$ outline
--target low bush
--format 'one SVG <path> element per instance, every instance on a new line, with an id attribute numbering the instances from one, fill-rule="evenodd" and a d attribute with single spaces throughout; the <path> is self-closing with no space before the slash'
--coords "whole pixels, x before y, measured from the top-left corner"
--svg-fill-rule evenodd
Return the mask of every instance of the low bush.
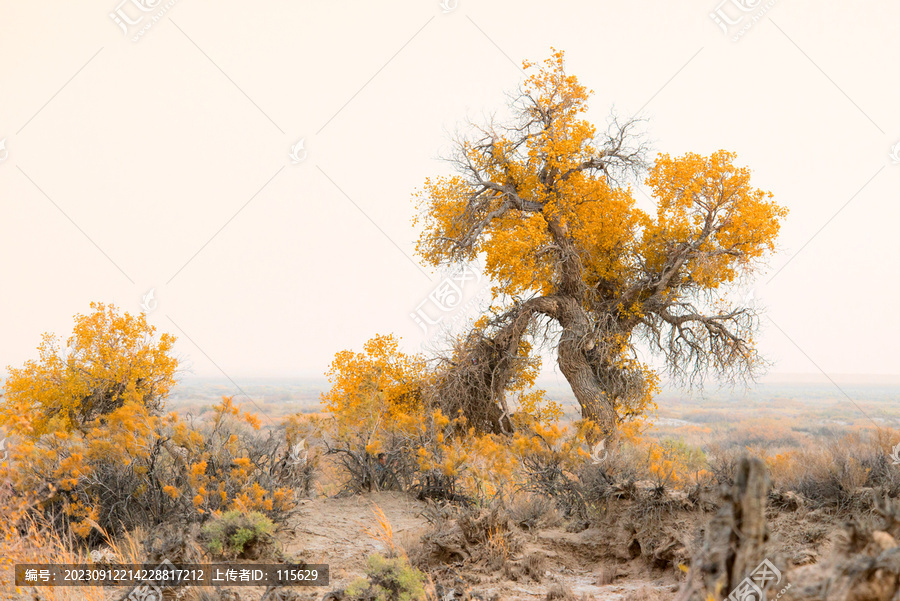
<path id="1" fill-rule="evenodd" d="M 511 558 L 521 550 L 522 542 L 519 534 L 513 527 L 509 515 L 498 499 L 488 505 L 474 506 L 432 505 L 424 515 L 431 523 L 431 530 L 424 534 L 413 558 L 416 565 L 420 567 L 463 563 L 483 565 L 493 570 L 503 569 Z"/>
<path id="2" fill-rule="evenodd" d="M 561 517 L 557 511 L 552 500 L 542 495 L 524 493 L 516 495 L 508 502 L 508 509 L 511 521 L 524 531 L 530 531 L 560 525 Z"/>
<path id="3" fill-rule="evenodd" d="M 282 432 L 260 430 L 259 418 L 241 408 L 228 396 L 202 419 L 182 418 L 174 413 L 157 417 L 138 405 L 126 404 L 86 431 L 59 431 L 14 445 L 7 473 L 15 495 L 25 498 L 34 510 L 49 518 L 60 532 L 69 529 L 92 544 L 99 541 L 101 529 L 116 534 L 139 527 L 151 528 L 166 521 L 181 523 L 202 522 L 215 513 L 229 510 L 258 511 L 281 523 L 294 511 L 296 490 L 307 490 L 316 459 L 297 455 Z"/>
<path id="4" fill-rule="evenodd" d="M 198 523 L 224 510 L 259 511 L 276 521 L 283 521 L 294 509 L 296 491 L 308 491 L 317 458 L 301 450 L 287 428 L 263 430 L 259 419 L 227 396 L 201 419 L 165 412 L 165 400 L 175 381 L 177 362 L 172 353 L 174 338 L 167 334 L 157 336 L 144 315 L 120 314 L 116 307 L 95 303 L 91 315 L 77 315 L 75 328 L 64 348 L 49 333 L 43 337 L 39 361 L 29 361 L 21 368 L 12 368 L 0 395 L 0 424 L 8 438 L 3 441 L 4 462 L 0 466 L 8 497 L 26 509 L 19 517 L 45 518 L 60 535 L 74 534 L 94 545 L 111 536 L 142 527 L 149 529 L 165 522 Z"/>
<path id="5" fill-rule="evenodd" d="M 272 544 L 272 536 L 275 530 L 275 524 L 264 515 L 258 512 L 243 513 L 239 511 L 229 511 L 207 522 L 201 530 L 201 539 L 209 553 L 216 557 L 250 559 L 258 558 L 262 551 Z"/>
<path id="6" fill-rule="evenodd" d="M 401 556 L 390 558 L 386 558 L 378 554 L 373 554 L 367 559 L 366 577 L 357 579 L 346 589 L 344 598 L 348 601 L 424 601 L 430 598 L 426 590 L 426 577 L 422 572 L 411 566 L 406 558 Z"/>
<path id="7" fill-rule="evenodd" d="M 890 448 L 885 433 L 877 431 L 858 431 L 822 442 L 815 446 L 789 451 L 765 458 L 774 485 L 781 490 L 795 492 L 808 500 L 814 508 L 825 508 L 839 512 L 871 510 L 873 498 L 884 496 L 894 497 L 900 493 L 900 478 L 887 453 Z"/>

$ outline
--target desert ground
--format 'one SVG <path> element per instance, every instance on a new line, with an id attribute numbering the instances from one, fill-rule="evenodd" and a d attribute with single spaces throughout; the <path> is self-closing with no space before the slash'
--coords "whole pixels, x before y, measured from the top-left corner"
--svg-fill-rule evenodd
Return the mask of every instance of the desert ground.
<path id="1" fill-rule="evenodd" d="M 900 466 L 890 457 L 898 424 L 897 389 L 891 382 L 845 383 L 838 391 L 821 382 L 774 382 L 742 390 L 720 389 L 688 394 L 673 389 L 663 392 L 643 443 L 678 450 L 681 472 L 706 472 L 693 479 L 638 477 L 642 457 L 609 455 L 585 472 L 563 475 L 556 491 L 519 481 L 490 497 L 442 496 L 420 486 L 371 485 L 367 490 L 349 490 L 343 484 L 349 476 L 314 436 L 305 442 L 311 465 L 306 491 L 282 526 L 256 548 L 233 561 L 327 564 L 331 573 L 328 587 L 194 589 L 186 587 L 165 591 L 164 598 L 231 599 L 363 599 L 346 593 L 355 583 L 371 578 L 369 557 L 401 558 L 420 573 L 426 599 L 582 599 L 642 601 L 691 598 L 691 583 L 723 577 L 719 565 L 740 562 L 743 554 L 771 562 L 779 574 L 767 598 L 883 598 L 896 587 L 900 573 L 890 559 L 900 523 L 892 506 L 900 489 Z M 241 387 L 258 408 L 280 416 L 319 414 L 320 380 L 248 382 Z M 87 560 L 90 550 L 110 549 L 117 562 L 158 557 L 160 551 L 139 543 L 135 536 L 111 540 L 96 536 L 87 548 L 72 541 L 56 541 L 58 551 L 71 560 Z M 227 390 L 228 382 L 196 380 L 179 387 L 171 397 L 170 409 L 200 417 L 214 410 L 215 398 Z M 213 556 L 197 531 L 163 528 L 167 558 L 207 562 Z M 130 590 L 21 587 L 7 596 L 24 599 L 123 599 Z M 572 413 L 573 403 L 564 389 L 545 381 L 547 391 Z M 756 528 L 761 547 L 723 533 L 741 531 L 749 537 Z M 762 488 L 754 493 L 754 465 L 763 471 Z M 575 490 L 583 500 L 580 505 L 567 496 Z M 853 394 L 855 406 L 846 403 L 842 393 Z M 744 525 L 755 511 L 759 523 Z"/>

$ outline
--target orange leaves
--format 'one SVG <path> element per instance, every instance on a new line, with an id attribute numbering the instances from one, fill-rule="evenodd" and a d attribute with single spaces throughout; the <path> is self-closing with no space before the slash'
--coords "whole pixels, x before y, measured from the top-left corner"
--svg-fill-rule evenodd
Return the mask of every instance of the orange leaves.
<path id="1" fill-rule="evenodd" d="M 529 61 L 523 61 L 523 68 L 532 71 L 531 75 L 526 79 L 524 87 L 526 92 L 535 100 L 536 105 L 554 113 L 570 118 L 587 109 L 586 102 L 591 92 L 578 83 L 577 77 L 565 74 L 565 53 L 554 48 L 550 57 L 543 61 L 543 66 L 535 72 L 534 68 L 539 65 Z M 569 146 L 569 154 L 574 149 Z"/>
<path id="2" fill-rule="evenodd" d="M 240 406 L 235 404 L 233 397 L 223 396 L 220 403 L 213 405 L 213 409 L 216 413 L 216 421 L 217 425 L 225 416 L 241 417 Z M 259 430 L 261 423 L 259 416 L 244 410 L 242 419 L 256 430 Z"/>
<path id="3" fill-rule="evenodd" d="M 183 471 L 174 471 L 180 486 L 178 495 L 192 499 L 193 507 L 201 514 L 233 509 L 268 512 L 288 510 L 295 500 L 289 489 L 273 485 L 270 490 L 260 485 L 260 478 L 278 458 L 266 456 L 267 464 L 261 466 L 259 456 L 255 461 L 250 455 L 253 445 L 249 444 L 246 437 L 257 428 L 258 422 L 253 415 L 241 410 L 241 406 L 231 397 L 225 397 L 213 407 L 213 414 L 199 427 L 187 425 L 179 419 L 168 424 L 169 431 L 179 433 L 179 440 L 184 442 L 185 464 Z"/>
<path id="4" fill-rule="evenodd" d="M 637 207 L 629 189 L 611 188 L 604 181 L 583 181 L 578 189 L 575 181 L 565 186 L 563 193 L 572 199 L 571 205 L 565 212 L 564 216 L 571 225 L 571 236 L 581 254 L 584 263 L 583 278 L 587 285 L 594 286 L 604 281 L 619 284 L 627 280 L 634 268 L 629 256 L 633 250 L 635 240 L 644 215 Z"/>
<path id="5" fill-rule="evenodd" d="M 547 424 L 535 423 L 529 428 L 516 433 L 513 439 L 511 449 L 520 460 L 527 458 L 540 458 L 541 461 L 560 466 L 564 470 L 574 470 L 585 461 L 587 454 L 583 448 L 587 433 L 596 426 L 588 420 L 584 420 L 571 427 L 562 427 L 557 424 Z"/>
<path id="6" fill-rule="evenodd" d="M 98 510 L 96 506 L 86 506 L 76 503 L 72 509 L 74 515 L 82 516 L 82 519 L 72 525 L 72 530 L 81 537 L 86 538 L 93 529 L 97 526 L 98 514 Z"/>
<path id="7" fill-rule="evenodd" d="M 399 350 L 399 340 L 392 336 L 376 336 L 364 344 L 363 353 L 344 351 L 337 353 L 326 375 L 332 384 L 331 390 L 323 395 L 324 408 L 334 416 L 340 433 L 351 433 L 361 429 L 374 433 L 384 421 L 395 423 L 403 416 L 415 416 L 420 414 L 422 407 L 420 389 L 425 379 L 425 365 L 422 357 L 406 355 Z"/>
<path id="8" fill-rule="evenodd" d="M 787 214 L 787 210 L 771 201 L 772 194 L 750 186 L 750 169 L 734 167 L 735 154 L 721 149 L 706 158 L 693 152 L 674 159 L 666 154 L 660 154 L 646 181 L 657 201 L 657 217 L 645 230 L 643 252 L 649 263 L 655 264 L 665 260 L 668 246 L 675 244 L 694 244 L 698 258 L 687 265 L 687 276 L 705 288 L 715 288 L 722 282 L 730 282 L 738 275 L 738 271 L 774 248 L 781 221 Z"/>
<path id="9" fill-rule="evenodd" d="M 192 484 L 197 485 L 199 482 L 199 478 L 206 472 L 207 466 L 207 461 L 200 461 L 195 463 L 190 466 L 190 472 L 191 480 Z"/>
<path id="10" fill-rule="evenodd" d="M 500 489 L 508 492 L 514 481 L 516 458 L 509 443 L 501 436 L 490 434 L 477 434 L 473 428 L 466 430 L 464 417 L 451 421 L 437 409 L 431 418 L 430 435 L 425 435 L 417 441 L 420 445 L 417 451 L 418 469 L 425 473 L 438 473 L 458 484 L 461 490 L 479 497 L 495 495 Z"/>
<path id="11" fill-rule="evenodd" d="M 562 51 L 556 51 L 541 66 L 526 62 L 526 69 L 533 71 L 525 82 L 523 103 L 513 107 L 524 120 L 548 125 L 520 138 L 521 132 L 514 129 L 504 133 L 490 129 L 490 142 L 461 142 L 459 150 L 472 173 L 467 177 L 457 176 L 428 179 L 416 198 L 424 219 L 424 229 L 417 245 L 417 252 L 428 262 L 435 265 L 448 261 L 472 260 L 484 251 L 487 273 L 500 284 L 494 289 L 495 297 L 533 292 L 551 293 L 556 278 L 552 228 L 589 230 L 604 221 L 597 214 L 597 207 L 606 211 L 606 223 L 617 228 L 628 227 L 628 219 L 615 219 L 615 212 L 620 207 L 600 204 L 582 213 L 589 203 L 601 201 L 607 189 L 600 178 L 583 173 L 582 166 L 600 152 L 594 143 L 595 127 L 579 117 L 585 110 L 589 92 L 564 71 L 564 57 Z M 599 237 L 608 239 L 601 231 Z"/>
<path id="12" fill-rule="evenodd" d="M 546 221 L 540 214 L 521 214 L 511 213 L 497 221 L 488 229 L 490 241 L 486 248 L 486 257 L 485 270 L 495 279 L 504 283 L 494 289 L 494 297 L 508 292 L 535 289 L 550 291 L 549 285 L 553 277 L 553 270 L 551 257 L 547 255 L 542 256 L 537 252 L 551 243 Z"/>
<path id="13" fill-rule="evenodd" d="M 656 221 L 637 207 L 631 189 L 616 185 L 599 166 L 611 150 L 598 145 L 596 128 L 583 119 L 589 92 L 564 70 L 564 53 L 556 50 L 543 64 L 525 63 L 531 73 L 524 84 L 526 97 L 512 107 L 524 121 L 540 125 L 531 130 L 484 130 L 486 137 L 481 143 L 461 142 L 459 150 L 464 157 L 464 175 L 428 179 L 416 196 L 425 227 L 416 250 L 430 264 L 473 260 L 483 253 L 486 271 L 496 283 L 493 297 L 555 293 L 561 281 L 562 259 L 576 253 L 579 276 L 586 287 L 614 291 L 636 277 L 638 266 L 660 269 L 672 245 L 694 241 L 703 222 L 694 204 L 725 194 L 718 203 L 734 207 L 721 217 L 729 221 L 714 237 L 717 244 L 740 247 L 749 259 L 757 257 L 774 239 L 783 210 L 765 201 L 766 195 L 749 187 L 749 171 L 732 167 L 733 155 L 721 151 L 707 158 L 691 154 L 676 160 L 662 154 L 647 180 L 659 204 Z M 709 263 L 692 265 L 692 275 L 708 283 L 733 275 L 724 267 L 733 259 L 724 254 Z"/>
<path id="14" fill-rule="evenodd" d="M 563 409 L 557 402 L 547 399 L 545 390 L 531 390 L 526 392 L 521 393 L 518 399 L 519 410 L 531 416 L 539 422 L 548 423 L 556 423 L 563 415 Z"/>
<path id="15" fill-rule="evenodd" d="M 74 331 L 62 350 L 55 336 L 45 335 L 39 348 L 39 359 L 26 362 L 21 369 L 11 368 L 0 402 L 0 426 L 14 443 L 9 450 L 9 461 L 2 466 L 2 476 L 31 511 L 61 511 L 73 533 L 86 537 L 93 529 L 106 528 L 112 530 L 157 524 L 158 516 L 178 514 L 179 519 L 197 520 L 201 514 L 236 506 L 275 513 L 289 511 L 295 498 L 290 489 L 282 486 L 288 477 L 275 469 L 284 442 L 255 433 L 261 428 L 260 419 L 227 397 L 214 407 L 212 415 L 199 420 L 182 420 L 175 412 L 164 413 L 164 400 L 174 382 L 177 361 L 171 355 L 174 338 L 166 333 L 157 337 L 143 315 L 120 314 L 114 306 L 94 303 L 90 315 L 76 315 Z"/>
<path id="16" fill-rule="evenodd" d="M 643 450 L 646 455 L 647 467 L 650 474 L 659 486 L 673 486 L 681 488 L 701 483 L 712 477 L 711 472 L 705 469 L 708 465 L 705 456 L 701 450 L 688 444 L 682 440 L 667 439 L 660 442 L 639 438 L 634 443 L 636 449 Z"/>
<path id="17" fill-rule="evenodd" d="M 728 311 L 706 316 L 715 289 L 756 268 L 761 257 L 772 251 L 786 210 L 772 201 L 772 194 L 751 186 L 749 169 L 734 166 L 735 154 L 720 150 L 707 157 L 692 152 L 676 159 L 661 153 L 645 178 L 657 207 L 648 213 L 637 206 L 632 190 L 620 175 L 638 175 L 647 169 L 646 147 L 633 119 L 621 125 L 614 119 L 603 133 L 585 119 L 590 92 L 565 70 L 564 53 L 555 49 L 543 63 L 524 63 L 528 74 L 521 94 L 510 102 L 511 120 L 472 127 L 469 137 L 458 138 L 453 158 L 458 174 L 428 179 L 416 195 L 423 227 L 417 246 L 418 255 L 432 265 L 465 263 L 479 258 L 493 283 L 491 309 L 496 321 L 478 320 L 474 334 L 539 337 L 562 350 L 561 340 L 573 341 L 567 375 L 574 386 L 575 364 L 583 359 L 594 369 L 593 382 L 572 388 L 586 415 L 607 420 L 610 432 L 620 420 L 641 415 L 651 407 L 656 381 L 654 370 L 637 361 L 639 339 L 644 338 L 675 373 L 701 375 L 705 372 L 751 373 L 758 363 L 752 335 L 756 323 L 750 311 Z M 545 319 L 562 329 L 563 337 L 528 332 L 503 321 L 515 315 L 535 326 Z M 538 396 L 529 392 L 519 400 L 526 412 L 539 419 L 553 419 L 556 413 L 540 414 Z"/>
<path id="18" fill-rule="evenodd" d="M 254 482 L 235 497 L 233 504 L 233 508 L 247 514 L 252 511 L 271 511 L 273 508 L 273 500 L 265 489 L 260 486 L 257 482 Z"/>
<path id="19" fill-rule="evenodd" d="M 733 279 L 737 270 L 772 249 L 786 210 L 771 201 L 771 194 L 752 187 L 749 169 L 734 166 L 735 154 L 721 150 L 707 157 L 692 152 L 676 159 L 661 153 L 646 180 L 657 204 L 655 218 L 637 208 L 631 190 L 609 178 L 607 162 L 639 160 L 622 147 L 622 138 L 602 142 L 594 126 L 583 119 L 590 92 L 565 70 L 563 52 L 556 50 L 542 64 L 524 62 L 529 75 L 524 84 L 524 95 L 510 106 L 520 119 L 515 126 L 475 128 L 481 139 L 458 143 L 460 175 L 428 179 L 416 196 L 425 226 L 416 249 L 431 264 L 472 260 L 483 253 L 487 272 L 497 283 L 495 299 L 503 295 L 552 294 L 560 279 L 561 252 L 575 253 L 584 284 L 614 290 L 636 275 L 635 269 L 659 271 L 677 246 L 694 244 L 704 259 L 691 262 L 683 276 L 710 288 Z"/>
<path id="20" fill-rule="evenodd" d="M 93 421 L 127 405 L 147 407 L 155 412 L 174 383 L 177 360 L 170 355 L 175 338 L 167 333 L 154 339 L 155 328 L 148 324 L 144 315 L 119 314 L 115 306 L 92 302 L 90 315 L 76 315 L 74 328 L 63 353 L 53 335 L 45 334 L 38 348 L 40 359 L 26 362 L 22 368 L 11 368 L 4 386 L 4 395 L 0 401 L 0 421 L 16 434 L 33 439 L 50 432 L 89 428 Z"/>
<path id="21" fill-rule="evenodd" d="M 470 459 L 468 448 L 471 437 L 463 436 L 445 438 L 441 429 L 436 429 L 433 438 L 424 440 L 425 444 L 418 449 L 419 468 L 424 471 L 437 471 L 448 477 L 458 477 Z M 436 412 L 442 417 L 441 412 Z"/>
<path id="22" fill-rule="evenodd" d="M 463 237 L 466 233 L 461 224 L 468 202 L 469 188 L 460 176 L 427 178 L 422 190 L 415 193 L 414 198 L 419 214 L 412 219 L 415 226 L 421 218 L 426 231 L 416 244 L 416 252 L 431 264 L 438 265 L 445 257 L 454 253 L 454 246 L 451 240 Z M 478 251 L 477 246 L 464 253 L 460 258 L 469 260 L 474 259 Z M 437 235 L 444 230 L 448 236 Z"/>
<path id="23" fill-rule="evenodd" d="M 245 421 L 249 424 L 256 430 L 260 430 L 261 423 L 260 418 L 256 415 L 245 411 L 244 416 Z"/>

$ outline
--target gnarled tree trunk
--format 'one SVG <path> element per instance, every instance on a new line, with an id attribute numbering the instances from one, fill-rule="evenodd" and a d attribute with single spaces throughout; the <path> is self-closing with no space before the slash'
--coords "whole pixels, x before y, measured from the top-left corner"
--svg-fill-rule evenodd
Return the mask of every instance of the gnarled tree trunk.
<path id="1" fill-rule="evenodd" d="M 558 347 L 558 359 L 559 365 L 581 407 L 583 418 L 592 420 L 598 425 L 605 439 L 610 440 L 614 438 L 617 424 L 617 417 L 615 407 L 596 376 L 594 368 L 590 362 L 586 351 L 577 339 L 568 338 L 564 336 Z"/>
<path id="2" fill-rule="evenodd" d="M 500 318 L 497 330 L 490 337 L 475 333 L 456 350 L 454 361 L 438 380 L 432 391 L 433 397 L 447 414 L 454 416 L 462 412 L 469 424 L 480 430 L 498 433 L 510 431 L 509 411 L 505 399 L 505 391 L 515 373 L 520 341 L 539 314 L 558 322 L 563 328 L 558 349 L 559 365 L 581 407 L 583 418 L 592 420 L 598 425 L 603 437 L 608 440 L 614 439 L 618 420 L 615 403 L 617 392 L 606 388 L 599 377 L 598 355 L 595 345 L 596 336 L 593 319 L 574 297 L 563 295 L 547 295 L 526 301 Z"/>

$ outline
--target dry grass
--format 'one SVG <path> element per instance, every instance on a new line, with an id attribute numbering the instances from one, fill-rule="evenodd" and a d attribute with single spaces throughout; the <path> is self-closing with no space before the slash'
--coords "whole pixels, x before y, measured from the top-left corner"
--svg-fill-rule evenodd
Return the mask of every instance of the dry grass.
<path id="1" fill-rule="evenodd" d="M 869 491 L 876 491 L 878 495 L 896 496 L 900 491 L 900 474 L 891 464 L 884 447 L 889 448 L 890 435 L 884 431 L 861 431 L 848 433 L 838 438 L 822 441 L 818 444 L 768 457 L 767 464 L 774 485 L 783 490 L 795 491 L 810 501 L 814 507 L 823 507 L 838 511 L 866 511 L 872 508 Z"/>
<path id="2" fill-rule="evenodd" d="M 9 516 L 3 516 L 1 525 L 4 531 L 17 533 L 7 538 L 0 548 L 0 555 L 9 562 L 4 567 L 2 591 L 4 598 L 11 599 L 16 595 L 29 595 L 34 599 L 45 601 L 105 601 L 109 588 L 94 586 L 64 587 L 15 587 L 14 565 L 18 563 L 45 564 L 93 564 L 89 551 L 71 536 L 62 536 L 47 524 L 27 515 L 14 523 Z M 106 532 L 98 528 L 105 539 L 104 555 L 117 563 L 128 564 L 139 564 L 144 560 L 141 542 L 144 533 L 139 530 L 124 534 L 114 539 L 109 537 Z"/>
<path id="3" fill-rule="evenodd" d="M 508 509 L 511 520 L 520 528 L 525 531 L 537 530 L 559 526 L 562 522 L 562 518 L 551 500 L 545 496 L 533 494 L 518 494 L 509 502 Z"/>
<path id="4" fill-rule="evenodd" d="M 373 503 L 372 510 L 376 520 L 376 526 L 373 528 L 366 527 L 365 532 L 371 538 L 385 545 L 388 552 L 388 557 L 396 557 L 398 554 L 398 549 L 394 541 L 393 527 L 389 519 L 381 508 L 377 504 Z"/>
<path id="5" fill-rule="evenodd" d="M 561 583 L 557 582 L 550 586 L 545 597 L 545 601 L 579 601 L 578 599 L 569 587 Z"/>
<path id="6" fill-rule="evenodd" d="M 690 450 L 703 448 L 700 457 L 719 483 L 730 483 L 739 457 L 748 453 L 765 457 L 778 498 L 770 497 L 770 508 L 791 512 L 776 500 L 801 498 L 803 508 L 826 508 L 822 515 L 856 515 L 871 511 L 871 500 L 885 492 L 894 497 L 900 494 L 900 469 L 892 465 L 888 454 L 898 439 L 897 431 L 849 426 L 840 434 L 815 434 L 800 429 L 801 420 L 776 424 L 761 420 L 743 420 L 739 417 L 716 432 L 704 432 L 697 426 L 685 426 L 673 431 L 673 441 L 682 430 Z M 445 507 L 435 528 L 395 532 L 390 520 L 380 506 L 373 504 L 374 520 L 363 519 L 367 535 L 385 546 L 387 556 L 407 556 L 417 566 L 462 569 L 494 574 L 532 586 L 527 580 L 549 586 L 546 599 L 576 600 L 577 596 L 563 583 L 551 583 L 553 568 L 541 552 L 518 555 L 524 540 L 536 538 L 518 531 L 532 532 L 559 526 L 565 521 L 555 503 L 562 495 L 557 481 L 554 497 L 521 492 L 508 496 L 505 506 L 499 503 L 486 507 Z M 685 499 L 688 490 L 672 492 L 672 483 L 654 490 L 647 455 L 624 444 L 600 464 L 588 464 L 565 473 L 594 525 L 608 527 L 612 518 L 626 518 L 654 533 L 673 518 L 695 510 L 696 499 Z M 0 545 L 0 557 L 11 563 L 91 563 L 86 543 L 33 520 L 18 522 L 16 532 Z M 136 530 L 112 539 L 98 526 L 103 542 L 121 563 L 145 562 L 142 531 Z M 48 601 L 104 601 L 104 589 L 99 587 L 53 588 L 38 588 L 40 599 Z M 817 545 L 828 539 L 831 524 L 808 523 L 797 524 L 798 544 Z M 624 593 L 623 601 L 665 601 L 674 596 L 668 587 L 644 586 Z M 316 484 L 320 493 L 335 494 L 340 490 L 340 474 L 333 461 L 323 461 L 324 475 Z M 597 571 L 596 585 L 603 586 L 618 582 L 616 566 L 608 565 Z M 11 568 L 0 562 L 6 599 L 15 593 Z M 195 589 L 187 597 L 196 601 L 211 601 L 220 598 L 214 590 Z M 640 538 L 641 551 L 647 558 L 665 539 L 643 547 L 646 541 Z M 14 524 L 0 515 L 0 527 L 11 533 Z M 582 517 L 573 511 L 569 518 L 573 523 Z M 18 591 L 30 600 L 31 588 Z"/>
<path id="7" fill-rule="evenodd" d="M 674 597 L 674 593 L 670 589 L 646 585 L 640 587 L 629 591 L 622 597 L 622 601 L 669 601 Z"/>
<path id="8" fill-rule="evenodd" d="M 396 546 L 402 553 L 408 557 L 413 564 L 416 564 L 422 556 L 424 549 L 422 541 L 422 537 L 429 531 L 424 527 L 402 530 L 395 534 Z"/>
<path id="9" fill-rule="evenodd" d="M 541 553 L 530 553 L 523 559 L 523 568 L 526 575 L 536 582 L 540 582 L 542 580 L 547 568 L 547 563 L 545 555 Z"/>

